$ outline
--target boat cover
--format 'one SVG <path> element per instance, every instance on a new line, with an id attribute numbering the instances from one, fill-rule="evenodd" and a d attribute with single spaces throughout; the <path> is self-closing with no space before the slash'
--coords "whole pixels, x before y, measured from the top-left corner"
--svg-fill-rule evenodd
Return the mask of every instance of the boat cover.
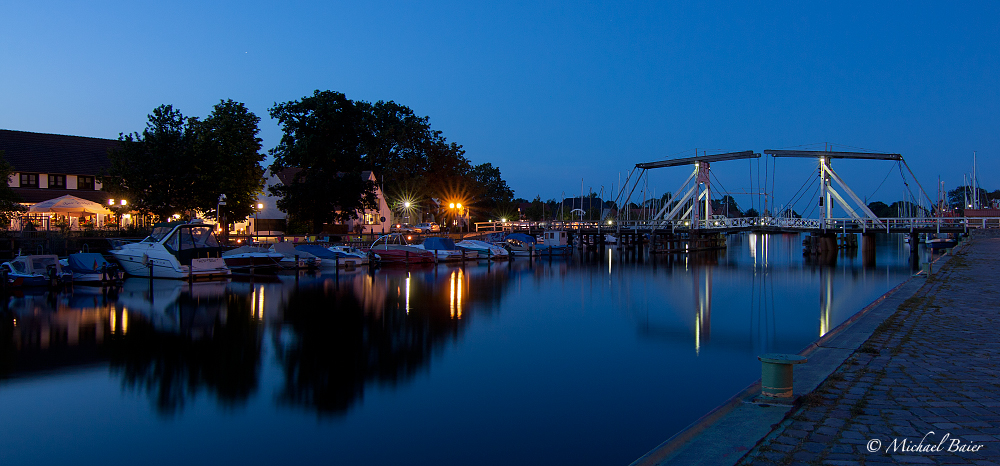
<path id="1" fill-rule="evenodd" d="M 458 249 L 452 239 L 441 237 L 427 237 L 423 243 L 423 248 L 427 250 L 456 250 Z"/>
<path id="2" fill-rule="evenodd" d="M 522 233 L 512 233 L 508 235 L 507 234 L 506 239 L 511 239 L 520 241 L 526 243 L 530 244 L 534 244 L 537 242 L 536 238 L 530 235 Z"/>
<path id="3" fill-rule="evenodd" d="M 111 265 L 100 253 L 76 253 L 68 255 L 68 265 L 70 270 L 77 273 L 84 273 L 101 271 L 102 267 Z"/>
<path id="4" fill-rule="evenodd" d="M 290 259 L 299 254 L 299 259 L 314 259 L 316 256 L 309 252 L 303 251 L 299 251 L 291 242 L 281 242 L 273 245 L 272 248 L 275 252 L 279 253 Z"/>
<path id="5" fill-rule="evenodd" d="M 329 259 L 333 260 L 337 258 L 337 254 L 322 246 L 313 244 L 304 244 L 295 246 L 296 251 L 305 252 L 311 254 L 322 259 Z"/>

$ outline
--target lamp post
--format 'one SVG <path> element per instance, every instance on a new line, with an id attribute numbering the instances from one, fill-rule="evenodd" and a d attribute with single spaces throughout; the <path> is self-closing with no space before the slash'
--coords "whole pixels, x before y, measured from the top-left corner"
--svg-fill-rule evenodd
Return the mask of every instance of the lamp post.
<path id="1" fill-rule="evenodd" d="M 118 229 L 118 233 L 120 237 L 121 231 L 121 211 L 124 210 L 127 205 L 127 200 L 123 199 L 118 200 L 116 204 L 116 200 L 112 198 L 108 200 L 109 209 L 113 212 Z"/>
<path id="2" fill-rule="evenodd" d="M 254 229 L 255 231 L 254 243 L 258 243 L 259 231 L 258 223 L 259 219 L 258 216 L 259 212 L 263 209 L 264 205 L 261 203 L 257 203 L 255 213 Z"/>
<path id="3" fill-rule="evenodd" d="M 452 210 L 453 223 L 459 227 L 459 232 L 462 232 L 462 223 L 460 223 L 458 219 L 461 218 L 464 220 L 463 207 L 461 203 L 449 203 L 449 209 Z"/>
<path id="4" fill-rule="evenodd" d="M 228 244 L 228 229 L 225 225 L 225 218 L 222 212 L 222 206 L 227 204 L 225 194 L 220 194 L 217 205 L 217 222 L 220 226 L 223 238 L 223 243 Z"/>

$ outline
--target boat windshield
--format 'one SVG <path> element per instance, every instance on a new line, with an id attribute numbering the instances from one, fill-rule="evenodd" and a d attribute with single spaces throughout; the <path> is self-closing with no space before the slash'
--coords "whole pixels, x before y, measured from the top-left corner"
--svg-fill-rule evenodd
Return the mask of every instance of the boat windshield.
<path id="1" fill-rule="evenodd" d="M 394 234 L 384 235 L 376 240 L 370 247 L 373 248 L 380 244 L 387 245 L 408 245 L 403 235 L 396 233 Z"/>
<path id="2" fill-rule="evenodd" d="M 166 242 L 166 246 L 175 251 L 198 248 L 218 248 L 219 244 L 215 237 L 212 226 L 185 226 L 177 230 Z"/>
<path id="3" fill-rule="evenodd" d="M 32 268 L 35 273 L 42 273 L 46 271 L 49 266 L 56 267 L 57 258 L 54 256 L 50 256 L 46 257 L 33 257 L 31 260 L 32 264 Z"/>
<path id="4" fill-rule="evenodd" d="M 151 234 L 141 242 L 144 243 L 155 243 L 160 241 L 168 235 L 173 228 L 169 226 L 162 226 L 158 227 L 155 227 Z"/>

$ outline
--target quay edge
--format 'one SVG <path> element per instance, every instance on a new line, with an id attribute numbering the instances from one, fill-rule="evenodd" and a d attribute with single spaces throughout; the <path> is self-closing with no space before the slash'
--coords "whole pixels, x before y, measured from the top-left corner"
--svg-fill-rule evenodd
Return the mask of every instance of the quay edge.
<path id="1" fill-rule="evenodd" d="M 761 382 L 759 379 L 735 395 L 630 464 L 630 466 L 691 465 L 733 465 L 749 452 L 792 412 L 798 408 L 798 404 L 754 403 L 761 391 Z M 889 291 L 798 353 L 809 358 L 809 363 L 798 366 L 794 371 L 793 391 L 799 396 L 812 392 L 872 335 L 878 325 L 894 313 L 902 303 L 917 293 L 924 286 L 926 275 L 914 275 Z M 935 272 L 945 265 L 953 256 L 949 254 L 935 260 L 932 266 Z"/>

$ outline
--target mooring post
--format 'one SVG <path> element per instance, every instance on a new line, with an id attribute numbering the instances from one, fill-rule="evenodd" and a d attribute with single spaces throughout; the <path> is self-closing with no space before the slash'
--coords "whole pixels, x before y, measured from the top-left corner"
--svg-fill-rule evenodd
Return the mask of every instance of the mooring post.
<path id="1" fill-rule="evenodd" d="M 769 353 L 758 356 L 758 360 L 762 361 L 762 375 L 761 379 L 762 389 L 762 396 L 777 399 L 791 399 L 793 395 L 793 365 L 808 362 L 807 358 L 798 355 L 779 353 Z"/>

